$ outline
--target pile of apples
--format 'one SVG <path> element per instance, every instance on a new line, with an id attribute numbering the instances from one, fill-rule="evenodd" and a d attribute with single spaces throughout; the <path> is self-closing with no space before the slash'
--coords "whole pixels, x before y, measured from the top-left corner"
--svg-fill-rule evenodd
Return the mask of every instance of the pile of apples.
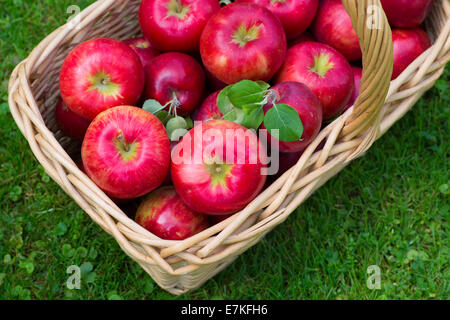
<path id="1" fill-rule="evenodd" d="M 292 166 L 318 134 L 324 122 L 328 122 L 353 105 L 358 96 L 362 74 L 360 45 L 349 16 L 340 0 L 238 0 L 234 1 L 202 0 L 143 0 L 140 7 L 139 20 L 143 37 L 122 41 L 106 38 L 93 39 L 79 44 L 66 56 L 60 72 L 60 100 L 56 106 L 55 117 L 60 129 L 68 136 L 82 142 L 80 168 L 120 206 L 134 199 L 139 205 L 132 213 L 138 223 L 162 239 L 181 240 L 197 233 L 241 210 L 261 192 L 267 180 L 268 152 L 253 129 L 270 129 L 289 123 L 281 136 L 269 136 L 269 140 L 278 139 L 278 150 L 281 163 L 277 177 Z M 393 80 L 414 60 L 432 44 L 421 26 L 433 0 L 380 0 L 393 28 L 394 54 Z M 223 154 L 203 152 L 214 147 L 217 141 L 208 138 L 207 131 L 213 130 L 241 143 L 242 148 L 228 148 L 225 141 L 223 151 L 248 161 L 224 162 Z M 251 90 L 256 90 L 262 100 L 240 104 L 236 102 L 255 96 Z M 174 161 L 175 154 L 184 161 Z"/>

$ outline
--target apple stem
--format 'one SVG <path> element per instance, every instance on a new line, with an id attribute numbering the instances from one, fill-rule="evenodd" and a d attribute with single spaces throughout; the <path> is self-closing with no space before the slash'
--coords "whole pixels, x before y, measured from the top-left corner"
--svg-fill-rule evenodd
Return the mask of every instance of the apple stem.
<path id="1" fill-rule="evenodd" d="M 177 108 L 181 106 L 181 103 L 177 96 L 175 91 L 173 91 L 172 94 L 172 100 L 168 102 L 165 106 L 166 106 L 170 105 L 169 110 L 169 115 L 173 115 L 173 116 L 177 117 Z"/>
<path id="2" fill-rule="evenodd" d="M 118 136 L 117 137 L 118 142 L 125 152 L 129 152 L 130 150 L 130 146 L 125 140 L 125 138 L 122 131 L 120 131 Z"/>

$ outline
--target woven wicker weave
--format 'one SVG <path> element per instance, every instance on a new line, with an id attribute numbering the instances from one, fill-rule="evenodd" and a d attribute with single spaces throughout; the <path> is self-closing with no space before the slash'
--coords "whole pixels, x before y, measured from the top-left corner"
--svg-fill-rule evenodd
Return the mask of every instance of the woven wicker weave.
<path id="1" fill-rule="evenodd" d="M 298 163 L 264 191 L 242 211 L 228 219 L 188 239 L 181 241 L 162 240 L 138 225 L 118 208 L 86 175 L 80 171 L 69 155 L 75 153 L 79 146 L 58 131 L 53 115 L 56 102 L 59 96 L 58 79 L 60 68 L 67 53 L 76 45 L 86 40 L 99 37 L 111 37 L 121 40 L 140 33 L 137 16 L 140 0 L 100 0 L 81 12 L 77 23 L 69 23 L 57 29 L 40 43 L 27 58 L 16 67 L 11 76 L 9 87 L 9 103 L 12 114 L 19 128 L 28 141 L 33 152 L 46 171 L 78 204 L 94 221 L 115 238 L 123 250 L 143 267 L 162 288 L 174 294 L 180 294 L 197 287 L 229 265 L 240 254 L 258 242 L 267 233 L 283 221 L 318 188 L 364 152 L 416 103 L 424 92 L 433 86 L 442 73 L 449 58 L 450 7 L 448 0 L 437 0 L 425 24 L 426 29 L 433 42 L 433 46 L 419 57 L 394 81 L 390 82 L 392 70 L 392 37 L 390 28 L 378 0 L 342 0 L 359 35 L 363 56 L 363 73 L 361 93 L 354 106 L 324 129 L 304 153 Z M 326 141 L 322 150 L 314 152 L 321 141 Z"/>

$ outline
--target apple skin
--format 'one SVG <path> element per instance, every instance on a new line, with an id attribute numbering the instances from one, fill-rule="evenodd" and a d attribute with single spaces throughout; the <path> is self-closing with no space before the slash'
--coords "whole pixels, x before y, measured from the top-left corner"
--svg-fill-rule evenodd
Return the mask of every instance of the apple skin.
<path id="1" fill-rule="evenodd" d="M 399 28 L 417 28 L 425 19 L 429 11 L 434 0 L 381 0 L 381 3 L 391 26 Z"/>
<path id="2" fill-rule="evenodd" d="M 200 107 L 196 110 L 194 115 L 193 118 L 194 121 L 201 121 L 205 122 L 205 121 L 217 119 L 221 119 L 223 115 L 221 111 L 219 109 L 217 105 L 217 98 L 220 92 L 221 91 L 216 91 L 216 92 L 209 95 L 204 101 Z"/>
<path id="3" fill-rule="evenodd" d="M 90 121 L 78 115 L 69 109 L 65 104 L 62 99 L 59 99 L 55 109 L 55 119 L 58 126 L 65 135 L 73 139 L 77 140 L 82 141 L 88 128 L 90 124 Z"/>
<path id="4" fill-rule="evenodd" d="M 361 85 L 362 73 L 363 69 L 359 67 L 352 66 L 352 69 L 354 77 L 354 90 L 351 98 L 345 110 L 349 109 L 352 105 L 353 106 L 357 99 L 359 95 Z"/>
<path id="5" fill-rule="evenodd" d="M 353 27 L 351 19 L 346 10 L 341 0 L 322 0 L 320 4 L 318 13 L 313 24 L 313 33 L 317 41 L 328 44 L 329 45 L 337 50 L 345 56 L 347 60 L 354 61 L 362 58 L 362 51 L 361 51 L 358 37 Z"/>
<path id="6" fill-rule="evenodd" d="M 135 38 L 124 40 L 123 42 L 131 47 L 136 53 L 139 57 L 144 68 L 149 65 L 150 61 L 155 57 L 161 53 L 158 50 L 154 48 L 150 41 L 143 37 L 138 37 L 140 38 Z"/>
<path id="7" fill-rule="evenodd" d="M 276 94 L 276 104 L 287 104 L 296 110 L 303 124 L 303 133 L 300 140 L 291 142 L 279 141 L 279 152 L 296 153 L 304 150 L 317 136 L 320 131 L 322 123 L 322 107 L 319 101 L 312 91 L 305 85 L 301 83 L 292 81 L 279 83 L 271 88 Z M 265 114 L 273 107 L 272 103 L 268 103 L 263 107 Z M 268 133 L 268 139 L 276 139 Z M 263 123 L 260 128 L 266 129 Z"/>
<path id="8" fill-rule="evenodd" d="M 414 29 L 395 29 L 392 31 L 393 43 L 393 54 L 394 62 L 392 79 L 396 79 L 412 62 L 431 46 L 431 42 L 427 34 L 420 28 Z"/>
<path id="9" fill-rule="evenodd" d="M 171 173 L 173 183 L 179 195 L 188 206 L 198 212 L 210 215 L 221 215 L 233 213 L 242 209 L 256 197 L 262 189 L 266 180 L 267 158 L 266 150 L 254 132 L 236 123 L 225 120 L 211 120 L 194 127 L 180 142 L 174 150 L 174 156 L 179 155 L 181 159 L 172 158 Z M 234 156 L 234 159 L 224 159 L 227 153 Z M 215 149 L 216 159 L 208 157 L 213 153 Z M 227 145 L 231 138 L 234 143 Z"/>
<path id="10" fill-rule="evenodd" d="M 350 65 L 343 55 L 331 47 L 325 44 L 314 42 L 303 42 L 289 49 L 284 64 L 281 69 L 276 78 L 276 83 L 291 81 L 296 81 L 304 84 L 309 87 L 319 100 L 322 106 L 324 120 L 330 119 L 343 111 L 349 102 L 354 89 L 354 82 L 352 70 Z"/>
<path id="11" fill-rule="evenodd" d="M 63 100 L 70 109 L 77 114 L 89 120 L 93 120 L 99 113 L 113 107 L 123 105 L 133 105 L 137 103 L 142 93 L 144 86 L 144 69 L 138 55 L 126 44 L 118 40 L 102 38 L 87 41 L 75 47 L 68 55 L 64 61 L 60 75 L 60 89 Z"/>
<path id="12" fill-rule="evenodd" d="M 224 7 L 214 16 L 208 22 L 202 34 L 200 41 L 200 51 L 204 66 L 219 80 L 227 84 L 232 84 L 244 79 L 269 81 L 277 71 L 281 65 L 286 53 L 286 37 L 280 21 L 272 12 L 265 8 L 251 3 L 232 3 Z"/>
<path id="13" fill-rule="evenodd" d="M 164 52 L 171 51 L 178 51 L 185 52 L 198 51 L 200 36 L 207 22 L 220 8 L 219 1 L 215 0 L 143 0 L 140 7 L 139 14 L 139 18 L 141 29 L 145 37 L 151 41 L 157 48 Z M 169 9 L 171 5 L 176 9 L 179 5 L 180 14 L 175 10 Z"/>
<path id="14" fill-rule="evenodd" d="M 104 111 L 96 117 L 88 129 L 83 142 L 81 151 L 83 164 L 88 175 L 100 188 L 114 197 L 122 199 L 130 199 L 142 196 L 154 190 L 162 184 L 168 173 L 170 162 L 170 142 L 164 127 L 158 118 L 152 114 L 139 108 L 130 106 L 121 106 Z"/>
<path id="15" fill-rule="evenodd" d="M 173 187 L 163 187 L 154 191 L 147 196 L 140 205 L 135 218 L 136 222 L 155 235 L 162 239 L 169 240 L 183 240 L 192 236 L 208 228 L 209 224 L 207 216 L 195 212 L 185 205 Z"/>
<path id="16" fill-rule="evenodd" d="M 181 104 L 177 109 L 177 114 L 182 116 L 189 115 L 201 102 L 204 93 L 205 83 L 205 74 L 200 64 L 193 58 L 187 54 L 175 52 L 171 52 L 160 55 L 153 59 L 151 64 L 145 68 L 146 80 L 144 95 L 146 99 L 154 99 L 158 101 L 163 105 L 172 100 L 174 93 Z"/>
<path id="17" fill-rule="evenodd" d="M 284 0 L 280 0 L 276 1 L 272 0 L 237 0 L 236 3 L 240 3 L 244 2 L 257 4 L 266 8 L 273 12 L 279 19 L 283 26 L 288 40 L 294 39 L 303 33 L 311 24 L 317 12 L 319 4 L 319 0 L 292 0 L 288 1 Z"/>
<path id="18" fill-rule="evenodd" d="M 126 204 L 130 202 L 130 199 L 120 199 L 113 196 L 104 190 L 103 190 L 108 197 L 116 204 L 118 205 L 122 205 Z M 76 164 L 81 171 L 85 174 L 88 175 L 88 174 L 81 159 L 77 161 L 76 160 Z"/>

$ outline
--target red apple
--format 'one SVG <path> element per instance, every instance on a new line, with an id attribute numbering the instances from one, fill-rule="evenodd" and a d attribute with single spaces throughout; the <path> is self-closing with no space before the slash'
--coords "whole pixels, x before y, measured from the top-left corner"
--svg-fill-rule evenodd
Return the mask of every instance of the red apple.
<path id="1" fill-rule="evenodd" d="M 390 23 L 393 27 L 404 28 L 414 28 L 418 27 L 425 19 L 431 7 L 433 0 L 381 0 L 381 3 Z"/>
<path id="2" fill-rule="evenodd" d="M 194 121 L 206 121 L 216 119 L 221 119 L 223 115 L 221 111 L 219 109 L 217 105 L 217 98 L 220 92 L 221 91 L 215 91 L 217 92 L 213 93 L 207 97 L 199 108 L 197 109 L 193 118 Z"/>
<path id="3" fill-rule="evenodd" d="M 266 180 L 267 158 L 266 150 L 254 132 L 236 123 L 225 120 L 211 120 L 194 127 L 180 142 L 175 149 L 172 157 L 171 174 L 174 185 L 178 193 L 185 203 L 194 210 L 201 213 L 213 215 L 220 215 L 232 213 L 242 209 L 256 197 L 263 187 Z"/>
<path id="4" fill-rule="evenodd" d="M 352 69 L 354 77 L 354 88 L 352 96 L 346 108 L 344 109 L 346 110 L 352 106 L 353 106 L 357 99 L 358 98 L 361 85 L 362 73 L 362 68 L 352 66 Z"/>
<path id="5" fill-rule="evenodd" d="M 125 43 L 131 47 L 137 54 L 139 57 L 144 68 L 149 65 L 150 61 L 159 54 L 159 51 L 153 47 L 151 43 L 147 39 L 143 37 L 138 37 L 140 38 L 134 38 L 123 41 Z"/>
<path id="6" fill-rule="evenodd" d="M 341 53 L 350 61 L 361 59 L 362 55 L 358 38 L 356 33 L 353 28 L 352 22 L 350 17 L 346 11 L 344 6 L 341 0 L 323 0 L 320 4 L 318 14 L 313 24 L 313 32 L 316 39 L 320 42 L 330 45 Z"/>
<path id="7" fill-rule="evenodd" d="M 139 224 L 155 235 L 162 239 L 169 240 L 182 240 L 190 237 L 208 228 L 209 224 L 207 216 L 195 212 L 185 205 L 173 187 L 163 187 L 154 191 L 146 197 L 138 208 L 135 220 Z"/>
<path id="8" fill-rule="evenodd" d="M 219 1 L 215 0 L 143 0 L 140 7 L 139 14 L 140 25 L 144 36 L 152 42 L 159 49 L 163 51 L 178 51 L 189 52 L 198 50 L 200 36 L 207 22 L 220 8 Z"/>
<path id="9" fill-rule="evenodd" d="M 148 193 L 160 186 L 166 177 L 169 169 L 170 159 L 170 142 L 164 127 L 158 118 L 152 114 L 139 108 L 130 106 L 121 106 L 104 111 L 97 116 L 88 129 L 82 145 L 82 160 L 88 176 L 101 188 L 113 196 L 122 199 L 130 199 L 139 197 Z"/>
<path id="10" fill-rule="evenodd" d="M 316 137 L 321 129 L 322 121 L 322 107 L 319 101 L 312 91 L 305 85 L 301 83 L 292 81 L 279 83 L 271 88 L 274 92 L 276 104 L 287 104 L 296 110 L 303 124 L 303 133 L 300 140 L 291 142 L 279 141 L 279 151 L 284 152 L 299 152 L 304 150 Z M 272 101 L 263 107 L 265 113 L 273 107 Z M 272 136 L 268 133 L 269 139 L 277 139 Z M 264 123 L 260 128 L 265 129 Z"/>
<path id="11" fill-rule="evenodd" d="M 394 63 L 392 79 L 396 79 L 412 62 L 431 46 L 431 42 L 427 34 L 421 29 L 417 28 L 415 29 L 395 29 L 392 31 L 393 43 L 393 53 Z"/>
<path id="12" fill-rule="evenodd" d="M 314 42 L 304 42 L 293 47 L 288 50 L 285 62 L 276 78 L 276 83 L 288 81 L 296 81 L 304 84 L 309 87 L 319 100 L 322 106 L 324 119 L 329 119 L 343 111 L 350 100 L 354 87 L 353 73 L 349 62 L 337 51 L 328 45 Z"/>
<path id="13" fill-rule="evenodd" d="M 129 200 L 131 199 L 120 199 L 113 196 L 104 190 L 103 190 L 108 197 L 116 204 L 119 205 L 123 205 L 128 203 L 130 202 Z M 76 164 L 81 171 L 85 174 L 88 175 L 88 174 L 81 159 L 77 161 L 76 160 Z"/>
<path id="14" fill-rule="evenodd" d="M 90 124 L 90 121 L 76 114 L 68 108 L 65 104 L 62 99 L 59 99 L 55 109 L 55 119 L 58 126 L 65 135 L 76 140 L 83 140 L 85 134 Z"/>
<path id="15" fill-rule="evenodd" d="M 288 40 L 294 39 L 304 32 L 312 22 L 316 14 L 320 0 L 292 0 L 288 1 L 284 0 L 238 0 L 235 2 L 248 2 L 263 6 L 273 12 L 278 17 L 282 24 Z"/>
<path id="16" fill-rule="evenodd" d="M 264 7 L 249 3 L 234 3 L 225 6 L 214 16 L 209 20 L 202 34 L 200 42 L 200 51 L 204 65 L 216 78 L 229 85 L 244 79 L 268 81 L 274 75 L 281 65 L 286 53 L 286 37 L 282 26 L 278 18 L 270 11 Z"/>
<path id="17" fill-rule="evenodd" d="M 177 111 L 177 115 L 187 115 L 193 112 L 196 107 L 200 104 L 203 96 L 205 84 L 205 75 L 201 66 L 195 59 L 188 55 L 182 53 L 173 52 L 160 55 L 153 59 L 151 64 L 146 67 L 146 82 L 144 94 L 147 99 L 154 99 L 164 105 L 171 101 L 176 101 Z"/>
<path id="18" fill-rule="evenodd" d="M 122 42 L 114 39 L 101 38 L 84 42 L 73 49 L 64 60 L 60 75 L 60 89 L 63 100 L 72 111 L 89 120 L 93 120 L 101 112 L 113 107 L 123 105 L 134 105 L 139 99 L 142 93 L 144 85 L 144 69 L 138 56 L 129 46 Z"/>

